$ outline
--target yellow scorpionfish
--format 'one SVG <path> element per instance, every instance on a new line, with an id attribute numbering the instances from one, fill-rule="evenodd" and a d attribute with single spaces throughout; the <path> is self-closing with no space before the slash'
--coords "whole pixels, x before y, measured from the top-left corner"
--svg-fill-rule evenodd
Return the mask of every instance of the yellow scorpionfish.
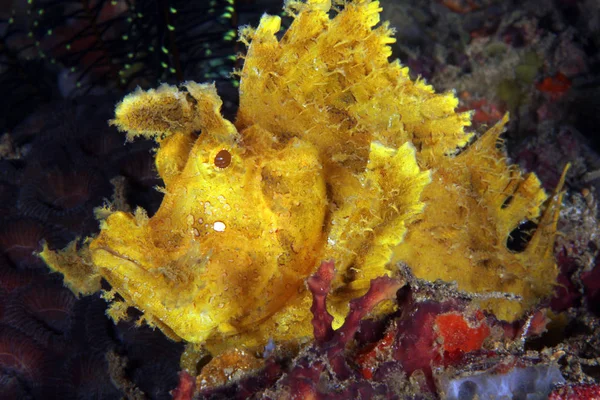
<path id="1" fill-rule="evenodd" d="M 221 101 L 213 85 L 187 82 L 178 87 L 163 85 L 155 90 L 136 90 L 117 105 L 113 123 L 131 139 L 139 135 L 157 140 L 156 168 L 164 183 L 164 199 L 156 214 L 149 218 L 142 208 L 133 213 L 114 211 L 101 221 L 101 232 L 78 249 L 73 245 L 59 253 L 45 248 L 42 255 L 51 268 L 64 274 L 65 283 L 76 293 L 87 294 L 100 290 L 101 277 L 113 287 L 104 297 L 112 301 L 108 313 L 115 321 L 125 317 L 128 306 L 141 310 L 143 322 L 161 329 L 168 337 L 201 345 L 216 353 L 236 347 L 257 348 L 269 341 L 297 341 L 311 336 L 310 296 L 304 283 L 323 260 L 334 260 L 337 272 L 329 299 L 335 327 L 342 324 L 349 300 L 365 293 L 372 278 L 396 273 L 398 261 L 407 264 L 418 278 L 456 282 L 459 289 L 474 293 L 508 293 L 521 300 L 488 297 L 479 304 L 504 319 L 514 320 L 552 291 L 557 273 L 552 251 L 561 196 L 558 192 L 550 201 L 534 174 L 523 175 L 516 166 L 509 165 L 498 141 L 507 117 L 478 139 L 464 129 L 470 125 L 471 113 L 456 113 L 458 101 L 454 93 L 438 93 L 421 79 L 411 80 L 407 68 L 389 60 L 393 33 L 387 23 L 379 24 L 380 3 L 366 0 L 335 4 L 335 15 L 331 17 L 331 0 L 287 1 L 285 8 L 294 21 L 281 38 L 279 17 L 264 15 L 257 29 L 242 28 L 239 35 L 248 48 L 240 75 L 240 104 L 235 125 L 220 116 Z M 523 252 L 513 252 L 505 245 L 511 232 L 527 219 L 539 226 Z"/>

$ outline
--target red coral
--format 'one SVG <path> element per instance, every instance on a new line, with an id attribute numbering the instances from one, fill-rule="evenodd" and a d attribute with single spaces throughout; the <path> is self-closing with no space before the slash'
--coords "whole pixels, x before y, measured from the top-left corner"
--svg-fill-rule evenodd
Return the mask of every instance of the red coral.
<path id="1" fill-rule="evenodd" d="M 519 340 L 520 338 L 531 337 L 535 337 L 540 335 L 546 331 L 546 327 L 549 321 L 546 315 L 546 309 L 538 309 L 531 312 L 528 317 L 509 323 L 505 321 L 499 321 L 499 325 L 503 328 L 505 338 L 509 340 Z"/>
<path id="2" fill-rule="evenodd" d="M 188 373 L 182 370 L 179 374 L 179 383 L 176 389 L 172 391 L 173 400 L 188 400 L 192 399 L 194 393 L 195 385 L 195 379 Z"/>
<path id="3" fill-rule="evenodd" d="M 480 7 L 475 1 L 471 0 L 442 0 L 441 3 L 453 12 L 460 14 L 466 14 L 478 10 Z"/>
<path id="4" fill-rule="evenodd" d="M 561 387 L 555 390 L 549 395 L 548 400 L 592 400 L 600 398 L 600 384 L 579 384 L 577 385 L 570 385 Z"/>
<path id="5" fill-rule="evenodd" d="M 443 346 L 446 356 L 454 359 L 458 353 L 468 352 L 481 349 L 484 341 L 490 334 L 490 327 L 485 323 L 483 314 L 478 311 L 475 315 L 478 323 L 472 327 L 461 313 L 451 312 L 452 313 L 441 314 L 436 317 L 435 322 L 439 335 L 443 340 Z"/>
<path id="6" fill-rule="evenodd" d="M 485 349 L 484 343 L 493 333 L 504 332 L 503 339 L 510 340 L 539 335 L 545 328 L 547 320 L 544 312 L 536 310 L 529 319 L 510 324 L 499 321 L 492 316 L 486 316 L 480 311 L 472 311 L 467 307 L 468 301 L 463 299 L 448 297 L 445 301 L 439 302 L 428 300 L 416 300 L 414 293 L 428 291 L 407 286 L 400 292 L 406 294 L 400 305 L 402 312 L 390 327 L 382 339 L 364 348 L 355 359 L 361 370 L 363 377 L 370 379 L 377 376 L 379 369 L 391 359 L 400 363 L 403 372 L 410 376 L 424 376 L 425 380 L 421 391 L 436 392 L 436 387 L 433 375 L 433 367 L 459 366 L 474 360 L 484 361 L 496 354 L 492 351 Z"/>
<path id="7" fill-rule="evenodd" d="M 331 339 L 333 332 L 332 326 L 333 316 L 327 311 L 326 304 L 326 298 L 331 288 L 331 282 L 334 276 L 334 265 L 333 261 L 328 261 L 322 263 L 317 272 L 307 280 L 307 284 L 313 296 L 313 303 L 311 307 L 313 318 L 312 322 L 314 330 L 314 337 L 317 342 L 325 342 Z"/>
<path id="8" fill-rule="evenodd" d="M 268 358 L 263 369 L 234 383 L 224 386 L 200 391 L 200 397 L 241 399 L 262 394 L 263 398 L 370 398 L 378 396 L 382 398 L 396 398 L 399 388 L 423 395 L 438 393 L 440 383 L 434 377 L 433 370 L 447 371 L 449 376 L 467 367 L 490 374 L 502 374 L 530 365 L 519 356 L 497 354 L 494 350 L 486 349 L 486 344 L 492 336 L 495 342 L 517 340 L 539 334 L 544 330 L 547 321 L 544 310 L 536 310 L 526 319 L 513 324 L 508 324 L 469 306 L 470 300 L 451 291 L 416 279 L 407 270 L 405 276 L 409 284 L 404 285 L 404 281 L 384 277 L 373 280 L 369 290 L 364 296 L 351 301 L 350 310 L 343 325 L 337 331 L 332 328 L 333 319 L 327 310 L 327 297 L 334 274 L 334 262 L 323 262 L 317 272 L 308 280 L 307 285 L 313 296 L 312 312 L 315 342 L 301 352 L 292 362 L 272 357 Z M 378 303 L 395 297 L 400 310 L 379 321 L 362 320 Z M 439 291 L 445 291 L 445 295 L 440 298 Z"/>
<path id="9" fill-rule="evenodd" d="M 485 99 L 473 99 L 471 93 L 465 91 L 460 94 L 461 101 L 466 105 L 457 108 L 457 112 L 463 112 L 471 110 L 474 112 L 472 121 L 475 125 L 479 125 L 483 124 L 492 125 L 500 121 L 506 112 L 505 109 Z"/>
<path id="10" fill-rule="evenodd" d="M 353 363 L 348 363 L 349 357 L 348 345 L 354 340 L 363 319 L 381 301 L 394 298 L 403 281 L 386 277 L 374 279 L 368 291 L 365 295 L 350 302 L 350 310 L 342 326 L 334 331 L 332 325 L 333 319 L 327 310 L 326 301 L 334 274 L 334 262 L 328 261 L 322 263 L 317 272 L 307 280 L 307 285 L 313 296 L 312 312 L 315 340 L 313 344 L 301 352 L 285 373 L 284 361 L 271 358 L 267 360 L 264 368 L 256 374 L 229 385 L 219 388 L 204 390 L 199 393 L 201 397 L 213 397 L 237 399 L 247 398 L 276 384 L 274 392 L 270 391 L 263 394 L 263 398 L 280 397 L 297 399 L 304 398 L 314 398 L 326 394 L 334 398 L 371 398 L 378 395 L 385 399 L 393 397 L 390 389 L 385 385 L 379 384 L 363 379 L 360 371 L 355 368 Z M 180 387 L 185 385 L 188 377 L 184 375 L 180 379 Z M 177 397 L 181 400 L 191 397 Z"/>
<path id="11" fill-rule="evenodd" d="M 443 312 L 441 303 L 428 302 L 428 301 L 420 303 L 409 303 L 404 305 L 403 315 L 398 324 L 398 328 L 397 339 L 394 346 L 393 358 L 401 362 L 403 369 L 409 376 L 417 371 L 422 371 L 428 379 L 430 389 L 433 388 L 433 383 L 431 371 L 432 363 L 437 365 L 441 364 L 441 360 L 440 347 L 436 340 L 437 336 L 434 329 L 436 315 Z"/>
<path id="12" fill-rule="evenodd" d="M 381 277 L 373 280 L 367 293 L 362 297 L 352 300 L 349 306 L 350 310 L 342 326 L 334 331 L 331 325 L 333 318 L 326 310 L 326 298 L 334 272 L 334 262 L 323 262 L 315 275 L 308 280 L 308 287 L 313 296 L 313 305 L 310 309 L 313 313 L 313 322 L 315 338 L 315 351 L 325 353 L 319 361 L 310 363 L 306 360 L 299 360 L 297 366 L 281 381 L 282 385 L 291 389 L 292 393 L 317 394 L 319 378 L 327 363 L 337 379 L 346 380 L 356 373 L 346 363 L 344 351 L 349 341 L 353 339 L 360 326 L 361 321 L 376 305 L 385 300 L 394 298 L 397 291 L 404 283 L 398 280 L 387 277 Z"/>
<path id="13" fill-rule="evenodd" d="M 549 94 L 552 100 L 557 100 L 569 90 L 571 86 L 571 82 L 565 75 L 559 72 L 552 77 L 548 77 L 544 78 L 542 82 L 536 84 L 536 88 L 541 91 Z"/>
<path id="14" fill-rule="evenodd" d="M 383 360 L 382 355 L 386 353 L 391 347 L 396 337 L 396 329 L 390 329 L 381 340 L 368 346 L 359 353 L 355 360 L 360 369 L 362 376 L 366 379 L 372 379 L 375 370 Z"/>

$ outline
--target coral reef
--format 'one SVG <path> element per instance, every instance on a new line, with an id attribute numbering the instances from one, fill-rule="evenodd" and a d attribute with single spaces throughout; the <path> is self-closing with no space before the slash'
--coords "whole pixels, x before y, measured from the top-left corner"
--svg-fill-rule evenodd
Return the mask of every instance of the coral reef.
<path id="1" fill-rule="evenodd" d="M 384 20 L 389 20 L 398 41 L 386 45 L 409 68 L 405 73 L 426 87 L 424 79 L 439 91 L 457 89 L 455 114 L 470 112 L 472 136 L 464 148 L 456 147 L 430 165 L 424 165 L 420 146 L 414 146 L 418 168 L 435 179 L 441 160 L 454 162 L 510 110 L 510 118 L 504 138 L 509 156 L 500 145 L 487 153 L 535 174 L 549 193 L 560 184 L 564 165 L 569 164 L 555 247 L 557 282 L 538 300 L 543 287 L 532 288 L 529 303 L 501 288 L 485 291 L 469 289 L 466 272 L 449 285 L 415 278 L 408 266 L 389 265 L 384 272 L 397 282 L 406 282 L 395 299 L 386 300 L 364 317 L 347 307 L 360 301 L 374 275 L 364 279 L 359 290 L 349 286 L 362 275 L 361 261 L 326 277 L 320 273 L 333 267 L 328 263 L 314 276 L 319 260 L 306 269 L 310 284 L 301 295 L 303 304 L 284 304 L 290 312 L 297 311 L 304 328 L 296 330 L 300 343 L 245 332 L 246 349 L 234 348 L 235 337 L 211 356 L 198 346 L 187 346 L 166 339 L 161 330 L 137 325 L 145 319 L 140 311 L 117 310 L 127 317 L 116 324 L 106 318 L 107 305 L 99 294 L 73 296 L 33 253 L 41 250 L 43 237 L 49 250 L 59 250 L 72 241 L 70 252 L 58 253 L 55 262 L 83 266 L 75 248 L 86 250 L 90 242 L 73 239 L 98 236 L 98 222 L 116 211 L 130 213 L 141 206 L 151 219 L 160 208 L 164 193 L 153 189 L 165 185 L 156 170 L 154 141 L 167 141 L 177 134 L 139 138 L 123 147 L 124 135 L 106 124 L 117 100 L 139 83 L 143 89 L 157 85 L 156 79 L 179 85 L 185 79 L 216 79 L 224 114 L 231 121 L 236 111 L 235 81 L 225 82 L 239 50 L 234 29 L 248 23 L 255 27 L 262 13 L 280 14 L 281 2 L 272 0 L 212 1 L 197 8 L 180 0 L 121 2 L 104 0 L 55 2 L 42 0 L 22 2 L 8 0 L 0 9 L 0 85 L 8 105 L 0 115 L 3 131 L 0 140 L 0 322 L 3 355 L 0 359 L 0 398 L 14 399 L 231 398 L 298 396 L 307 392 L 319 398 L 377 395 L 390 398 L 439 398 L 456 388 L 462 397 L 482 396 L 490 383 L 506 384 L 515 396 L 560 399 L 598 398 L 600 344 L 597 192 L 600 162 L 595 131 L 598 124 L 598 58 L 600 10 L 592 0 L 520 1 L 481 0 L 414 2 L 406 0 L 382 1 Z M 254 84 L 277 100 L 267 103 L 270 110 L 292 110 L 283 121 L 289 124 L 316 112 L 325 126 L 283 134 L 274 122 L 275 150 L 281 150 L 293 140 L 308 140 L 317 147 L 331 134 L 353 126 L 336 127 L 354 99 L 331 97 L 329 89 L 342 87 L 361 74 L 342 69 L 347 76 L 323 76 L 338 49 L 360 51 L 365 47 L 323 44 L 328 54 L 310 61 L 310 49 L 283 47 L 285 32 L 302 11 L 297 9 L 281 20 L 282 29 L 271 38 L 259 35 L 265 46 L 253 54 L 256 70 L 270 72 L 253 78 L 247 68 L 243 94 L 255 97 Z M 496 253 L 495 261 L 522 260 L 543 217 L 524 219 L 500 242 L 513 254 Z M 71 289 L 89 293 L 101 288 L 118 302 L 124 300 L 90 263 L 71 277 Z M 445 197 L 425 198 L 433 182 L 424 187 L 420 200 L 425 206 L 406 227 L 406 239 L 419 223 L 431 228 L 426 211 Z M 210 162 L 218 172 L 229 173 L 239 159 L 226 148 L 217 150 Z M 482 205 L 490 212 L 486 218 L 465 217 L 486 231 L 497 226 L 499 212 L 491 196 Z M 256 111 L 251 117 L 269 123 L 269 113 L 261 111 L 259 96 L 245 106 Z M 305 57 L 289 72 L 284 64 L 261 53 L 294 60 L 295 52 Z M 464 226 L 445 218 L 432 234 L 440 239 L 449 226 Z M 334 332 L 346 323 L 355 329 L 352 338 L 343 340 Z M 516 305 L 523 308 L 512 322 L 497 319 Z M 280 83 L 296 83 L 294 100 L 287 99 Z M 260 48 L 254 30 L 244 29 L 251 48 Z M 425 277 L 430 267 L 435 279 L 444 273 L 425 264 L 418 276 Z M 366 158 L 333 161 L 353 168 Z M 315 73 L 326 90 L 309 90 Z M 513 386 L 514 378 L 530 377 L 531 386 Z M 242 139 L 235 144 L 247 150 L 243 127 L 236 125 Z M 329 220 L 339 201 L 326 208 L 325 221 Z M 176 392 L 180 355 L 185 363 Z M 558 369 L 566 382 L 554 388 Z M 265 196 L 282 195 L 280 184 Z M 133 31 L 145 33 L 143 39 L 131 40 Z M 193 133 L 193 141 L 202 140 L 203 131 Z M 392 102 L 375 105 L 393 111 Z M 354 144 L 362 146 L 359 126 Z M 342 8 L 336 1 L 330 19 Z M 192 102 L 182 85 L 177 91 Z M 310 319 L 319 322 L 316 337 Z M 490 239 L 473 229 L 470 235 Z M 176 32 L 169 38 L 169 20 Z M 267 345 L 249 350 L 253 342 Z M 317 385 L 305 378 L 319 376 Z M 262 329 L 275 331 L 267 322 Z M 326 197 L 333 193 L 326 184 Z"/>
<path id="2" fill-rule="evenodd" d="M 98 228 L 92 210 L 102 205 L 113 191 L 109 179 L 118 174 L 130 151 L 122 151 L 122 140 L 118 132 L 105 124 L 112 110 L 112 101 L 100 107 L 92 101 L 92 106 L 85 103 L 59 103 L 55 111 L 32 115 L 12 136 L 19 149 L 19 159 L 2 159 L 0 182 L 14 189 L 16 194 L 3 198 L 2 207 L 10 212 L 0 218 L 0 329 L 2 333 L 2 356 L 0 360 L 0 399 L 71 399 L 84 398 L 115 399 L 124 396 L 124 390 L 114 384 L 106 357 L 110 350 L 126 359 L 128 379 L 152 399 L 170 399 L 169 391 L 177 385 L 177 374 L 182 346 L 168 340 L 161 333 L 126 325 L 115 326 L 105 315 L 107 304 L 98 295 L 79 299 L 68 290 L 56 274 L 48 274 L 43 262 L 33 253 L 41 251 L 43 238 L 50 249 L 62 248 L 76 237 L 89 235 Z M 137 179 L 141 172 L 131 167 L 129 176 L 122 181 L 123 203 L 134 207 L 138 204 L 149 206 L 160 200 L 160 194 L 151 190 L 156 181 Z M 132 145 L 141 161 L 142 155 L 152 163 L 151 146 L 141 142 Z M 129 188 L 135 184 L 152 195 L 145 202 Z M 161 370 L 160 374 L 148 369 L 147 364 Z M 95 130 L 87 129 L 88 123 L 97 126 Z M 39 124 L 32 128 L 34 119 Z M 95 177 L 92 182 L 85 177 Z"/>
<path id="3" fill-rule="evenodd" d="M 480 311 L 473 309 L 471 300 L 447 287 L 437 286 L 415 278 L 406 267 L 399 278 L 382 277 L 372 281 L 369 291 L 362 297 L 351 301 L 350 310 L 342 326 L 336 330 L 332 329 L 333 316 L 327 310 L 327 300 L 335 273 L 332 262 L 326 262 L 306 281 L 313 298 L 312 312 L 315 343 L 305 347 L 289 364 L 273 355 L 267 359 L 263 368 L 249 376 L 235 379 L 222 386 L 211 388 L 196 387 L 197 397 L 210 399 L 223 398 L 363 398 L 367 397 L 412 399 L 433 398 L 438 394 L 450 398 L 492 398 L 493 394 L 501 393 L 508 398 L 526 397 L 545 400 L 556 385 L 565 381 L 554 358 L 542 355 L 533 357 L 512 346 L 520 336 L 536 336 L 540 328 L 520 330 L 517 334 L 492 316 L 485 317 Z M 383 319 L 366 318 L 380 301 L 387 298 L 394 298 L 399 287 L 396 300 L 400 310 Z M 182 373 L 180 383 L 179 399 L 192 399 L 191 376 Z"/>
<path id="4" fill-rule="evenodd" d="M 582 384 L 578 385 L 563 386 L 553 391 L 548 398 L 550 400 L 567 400 L 586 399 L 590 399 L 597 398 L 600 394 L 600 386 L 597 384 Z"/>

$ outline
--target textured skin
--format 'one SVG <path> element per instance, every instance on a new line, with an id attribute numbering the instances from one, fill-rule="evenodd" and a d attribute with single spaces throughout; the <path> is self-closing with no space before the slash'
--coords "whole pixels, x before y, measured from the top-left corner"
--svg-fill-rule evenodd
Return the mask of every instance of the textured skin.
<path id="1" fill-rule="evenodd" d="M 303 284 L 323 260 L 335 260 L 337 272 L 329 300 L 335 328 L 342 324 L 350 299 L 365 294 L 371 279 L 395 272 L 392 261 L 406 261 L 419 278 L 457 280 L 459 288 L 475 292 L 508 291 L 524 297 L 523 303 L 491 300 L 485 304 L 503 318 L 514 319 L 551 290 L 557 273 L 551 251 L 560 198 L 555 197 L 524 253 L 511 253 L 505 246 L 508 235 L 524 219 L 538 220 L 546 197 L 535 175 L 522 176 L 516 167 L 508 166 L 496 143 L 507 118 L 457 156 L 456 151 L 470 142 L 470 114 L 454 112 L 459 100 L 451 93 L 438 94 L 421 80 L 411 81 L 407 68 L 388 60 L 392 33 L 386 24 L 379 26 L 379 3 L 363 0 L 347 4 L 332 20 L 328 15 L 329 1 L 316 0 L 287 3 L 287 9 L 296 19 L 280 41 L 275 36 L 281 25 L 278 17 L 264 16 L 256 31 L 246 27 L 240 34 L 249 47 L 241 75 L 240 107 L 235 125 L 220 117 L 220 102 L 214 86 L 187 82 L 179 88 L 163 85 L 156 90 L 132 92 L 117 106 L 114 124 L 131 138 L 138 135 L 154 138 L 160 145 L 156 155 L 156 167 L 165 184 L 163 205 L 151 219 L 141 209 L 132 214 L 117 211 L 102 222 L 102 231 L 81 253 L 85 274 L 105 277 L 121 299 L 114 298 L 109 314 L 117 321 L 131 305 L 141 310 L 147 323 L 158 326 L 170 337 L 204 345 L 215 353 L 234 346 L 258 347 L 272 338 L 277 341 L 305 339 L 311 335 L 310 296 Z M 50 267 L 72 277 L 70 285 L 77 292 L 77 282 L 86 282 L 85 292 L 93 291 L 94 281 L 81 279 L 73 249 L 67 254 L 43 253 Z M 225 169 L 215 165 L 215 155 L 225 149 L 232 157 Z"/>

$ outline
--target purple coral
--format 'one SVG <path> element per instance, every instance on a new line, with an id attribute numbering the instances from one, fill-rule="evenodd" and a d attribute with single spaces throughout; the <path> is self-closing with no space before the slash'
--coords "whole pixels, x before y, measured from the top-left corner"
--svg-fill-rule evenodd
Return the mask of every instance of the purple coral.
<path id="1" fill-rule="evenodd" d="M 322 263 L 315 275 L 308 279 L 307 285 L 313 296 L 313 304 L 312 308 L 315 343 L 295 360 L 294 367 L 277 382 L 276 392 L 288 392 L 299 398 L 319 397 L 319 395 L 334 395 L 340 398 L 367 398 L 377 395 L 391 395 L 385 386 L 362 379 L 358 370 L 349 365 L 346 352 L 348 344 L 353 340 L 361 322 L 374 307 L 383 301 L 395 298 L 396 292 L 405 283 L 401 280 L 385 277 L 381 277 L 373 280 L 366 295 L 350 301 L 350 310 L 342 326 L 334 331 L 332 325 L 333 318 L 326 309 L 326 298 L 334 272 L 334 263 L 329 261 Z"/>
<path id="2" fill-rule="evenodd" d="M 332 326 L 333 318 L 327 310 L 327 300 L 334 274 L 334 262 L 327 261 L 306 281 L 313 298 L 311 310 L 313 314 L 314 340 L 292 360 L 270 355 L 261 371 L 224 386 L 199 390 L 199 398 L 232 398 L 241 399 L 260 394 L 265 398 L 311 398 L 315 399 L 344 398 L 435 398 L 442 393 L 457 393 L 464 389 L 484 396 L 496 382 L 512 393 L 550 393 L 556 383 L 564 381 L 555 363 L 541 357 L 524 357 L 519 347 L 512 346 L 526 337 L 539 335 L 545 327 L 546 319 L 541 311 L 533 312 L 529 319 L 513 324 L 508 324 L 469 306 L 471 300 L 447 286 L 434 285 L 415 279 L 405 267 L 403 273 L 404 279 L 385 277 L 376 278 L 365 295 L 350 302 L 348 315 L 340 328 L 335 331 Z M 365 319 L 378 303 L 391 299 L 396 300 L 399 310 L 380 320 Z M 518 377 L 535 376 L 532 387 L 517 384 Z M 182 376 L 180 385 L 185 386 L 189 376 Z M 184 400 L 192 397 L 176 397 Z"/>
<path id="3" fill-rule="evenodd" d="M 350 310 L 342 326 L 335 331 L 332 326 L 333 318 L 327 310 L 326 302 L 334 272 L 334 264 L 331 260 L 322 263 L 316 273 L 308 279 L 307 285 L 313 296 L 313 303 L 311 310 L 313 314 L 314 342 L 300 353 L 289 365 L 282 359 L 271 358 L 267 360 L 263 369 L 256 374 L 224 387 L 204 390 L 199 393 L 201 398 L 219 398 L 223 397 L 242 399 L 261 391 L 265 398 L 279 398 L 284 395 L 293 398 L 370 398 L 376 395 L 395 398 L 387 385 L 364 379 L 351 360 L 349 347 L 361 325 L 362 320 L 382 301 L 394 299 L 397 291 L 405 283 L 401 280 L 383 276 L 373 280 L 366 295 L 350 301 Z"/>

